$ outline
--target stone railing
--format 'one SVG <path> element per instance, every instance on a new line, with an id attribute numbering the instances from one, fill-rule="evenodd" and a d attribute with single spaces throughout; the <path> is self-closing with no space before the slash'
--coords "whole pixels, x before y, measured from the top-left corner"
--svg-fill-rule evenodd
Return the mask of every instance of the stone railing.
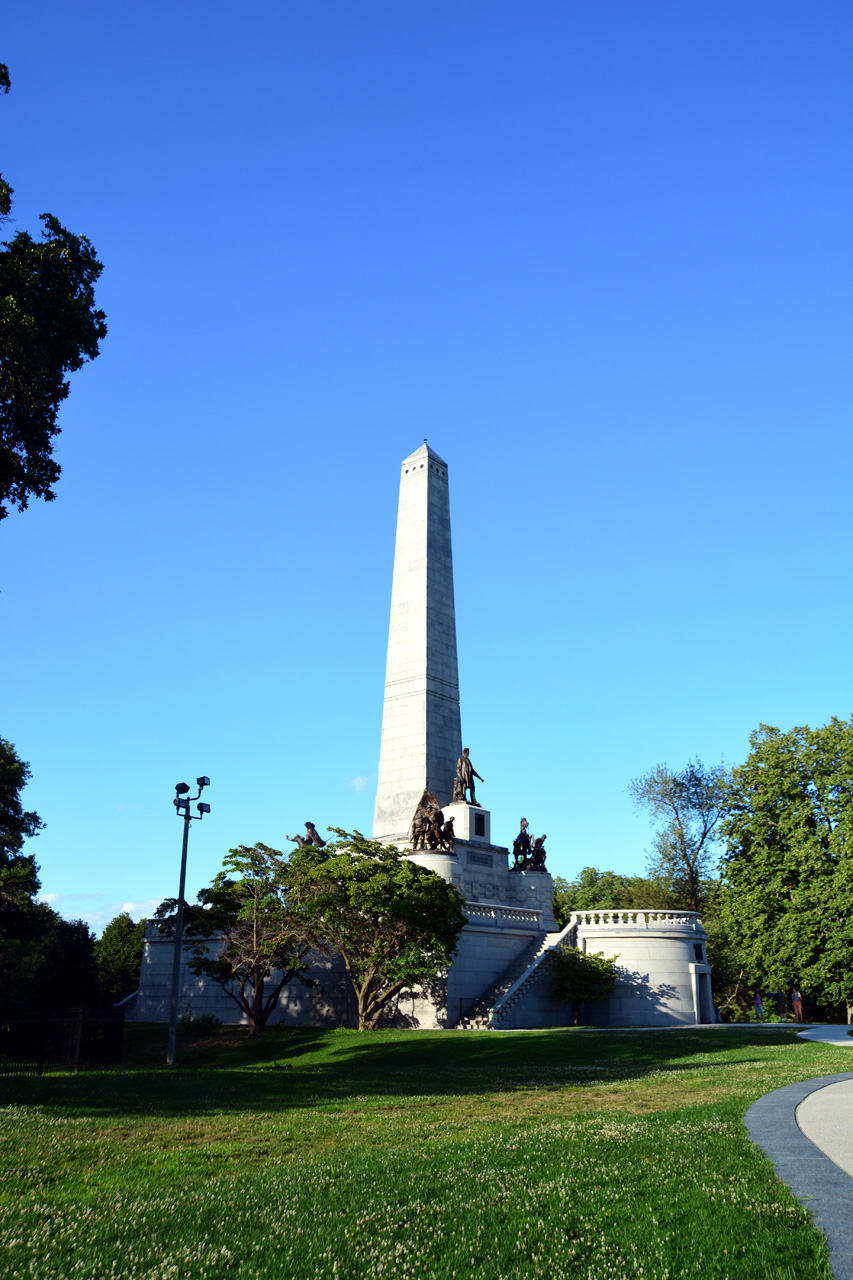
<path id="1" fill-rule="evenodd" d="M 571 924 L 601 928 L 622 928 L 626 926 L 634 928 L 647 929 L 687 928 L 696 931 L 702 929 L 702 918 L 700 913 L 675 910 L 637 909 L 621 909 L 603 910 L 574 911 L 571 916 Z"/>
<path id="2" fill-rule="evenodd" d="M 490 925 L 498 927 L 514 927 L 523 926 L 541 929 L 541 911 L 503 905 L 496 903 L 466 901 L 464 909 L 469 924 Z"/>
<path id="3" fill-rule="evenodd" d="M 573 916 L 568 925 L 558 934 L 549 934 L 548 945 L 536 958 L 528 969 L 518 978 L 495 1004 L 492 1013 L 492 1029 L 500 1029 L 512 1008 L 522 1000 L 526 991 L 538 977 L 543 964 L 547 963 L 547 959 L 551 951 L 563 944 L 574 945 L 576 925 Z"/>

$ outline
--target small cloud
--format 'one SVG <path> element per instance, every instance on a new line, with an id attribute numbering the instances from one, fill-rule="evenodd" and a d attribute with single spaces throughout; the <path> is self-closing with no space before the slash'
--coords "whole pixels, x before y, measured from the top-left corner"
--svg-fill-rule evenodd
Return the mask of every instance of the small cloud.
<path id="1" fill-rule="evenodd" d="M 347 780 L 350 786 L 357 792 L 363 792 L 371 783 L 372 779 L 372 775 L 360 775 Z"/>
<path id="2" fill-rule="evenodd" d="M 129 914 L 136 921 L 144 917 L 152 916 L 163 900 L 163 898 L 156 898 L 144 900 L 137 902 L 128 901 L 121 904 L 121 911 Z"/>
<path id="3" fill-rule="evenodd" d="M 60 898 L 60 895 L 55 893 L 48 893 L 46 894 L 42 894 L 39 900 L 45 903 L 50 904 L 56 901 Z"/>

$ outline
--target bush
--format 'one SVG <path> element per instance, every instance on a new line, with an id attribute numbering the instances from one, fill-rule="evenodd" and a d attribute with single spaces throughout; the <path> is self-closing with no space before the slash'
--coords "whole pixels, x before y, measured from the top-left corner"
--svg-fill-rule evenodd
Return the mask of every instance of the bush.
<path id="1" fill-rule="evenodd" d="M 598 1002 L 606 999 L 612 991 L 617 979 L 616 957 L 605 957 L 603 953 L 586 953 L 573 946 L 561 945 L 550 952 L 547 959 L 548 966 L 554 978 L 552 997 L 556 1000 L 574 1005 L 574 1023 L 578 1026 L 582 1002 Z"/>

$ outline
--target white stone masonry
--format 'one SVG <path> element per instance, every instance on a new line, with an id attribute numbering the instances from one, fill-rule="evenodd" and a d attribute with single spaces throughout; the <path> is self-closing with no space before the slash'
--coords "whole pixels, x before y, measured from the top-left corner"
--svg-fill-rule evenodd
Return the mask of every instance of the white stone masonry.
<path id="1" fill-rule="evenodd" d="M 373 834 L 376 839 L 404 841 L 416 807 L 426 787 L 444 805 L 451 801 L 457 759 L 462 753 L 447 465 L 426 443 L 402 462 L 378 783 Z"/>

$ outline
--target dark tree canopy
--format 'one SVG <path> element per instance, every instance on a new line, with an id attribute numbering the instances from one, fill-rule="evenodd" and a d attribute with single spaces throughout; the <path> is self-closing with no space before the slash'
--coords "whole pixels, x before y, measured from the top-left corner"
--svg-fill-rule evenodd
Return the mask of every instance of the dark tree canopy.
<path id="1" fill-rule="evenodd" d="M 36 902 L 27 914 L 25 924 L 15 937 L 5 938 L 0 943 L 0 1008 L 10 1011 L 17 1010 L 64 1009 L 74 1006 L 100 1004 L 103 1000 L 94 957 L 95 937 L 84 920 L 66 921 L 44 902 Z"/>
<path id="2" fill-rule="evenodd" d="M 69 395 L 68 375 L 96 356 L 107 331 L 104 313 L 95 307 L 94 286 L 103 269 L 88 238 L 67 231 L 53 215 L 44 213 L 41 239 L 36 240 L 23 230 L 0 246 L 0 519 L 8 515 L 7 503 L 23 512 L 32 496 L 52 500 L 60 468 L 52 456 L 53 440 L 60 430 L 57 420 L 60 403 Z M 0 178 L 0 218 L 10 213 L 12 189 Z M 0 65 L 0 87 L 9 92 L 8 68 Z"/>
<path id="3" fill-rule="evenodd" d="M 15 929 L 20 922 L 21 913 L 28 911 L 40 886 L 35 858 L 22 852 L 25 839 L 37 835 L 44 825 L 36 812 L 24 810 L 20 793 L 31 776 L 29 764 L 19 758 L 12 743 L 0 737 L 0 937 Z"/>

